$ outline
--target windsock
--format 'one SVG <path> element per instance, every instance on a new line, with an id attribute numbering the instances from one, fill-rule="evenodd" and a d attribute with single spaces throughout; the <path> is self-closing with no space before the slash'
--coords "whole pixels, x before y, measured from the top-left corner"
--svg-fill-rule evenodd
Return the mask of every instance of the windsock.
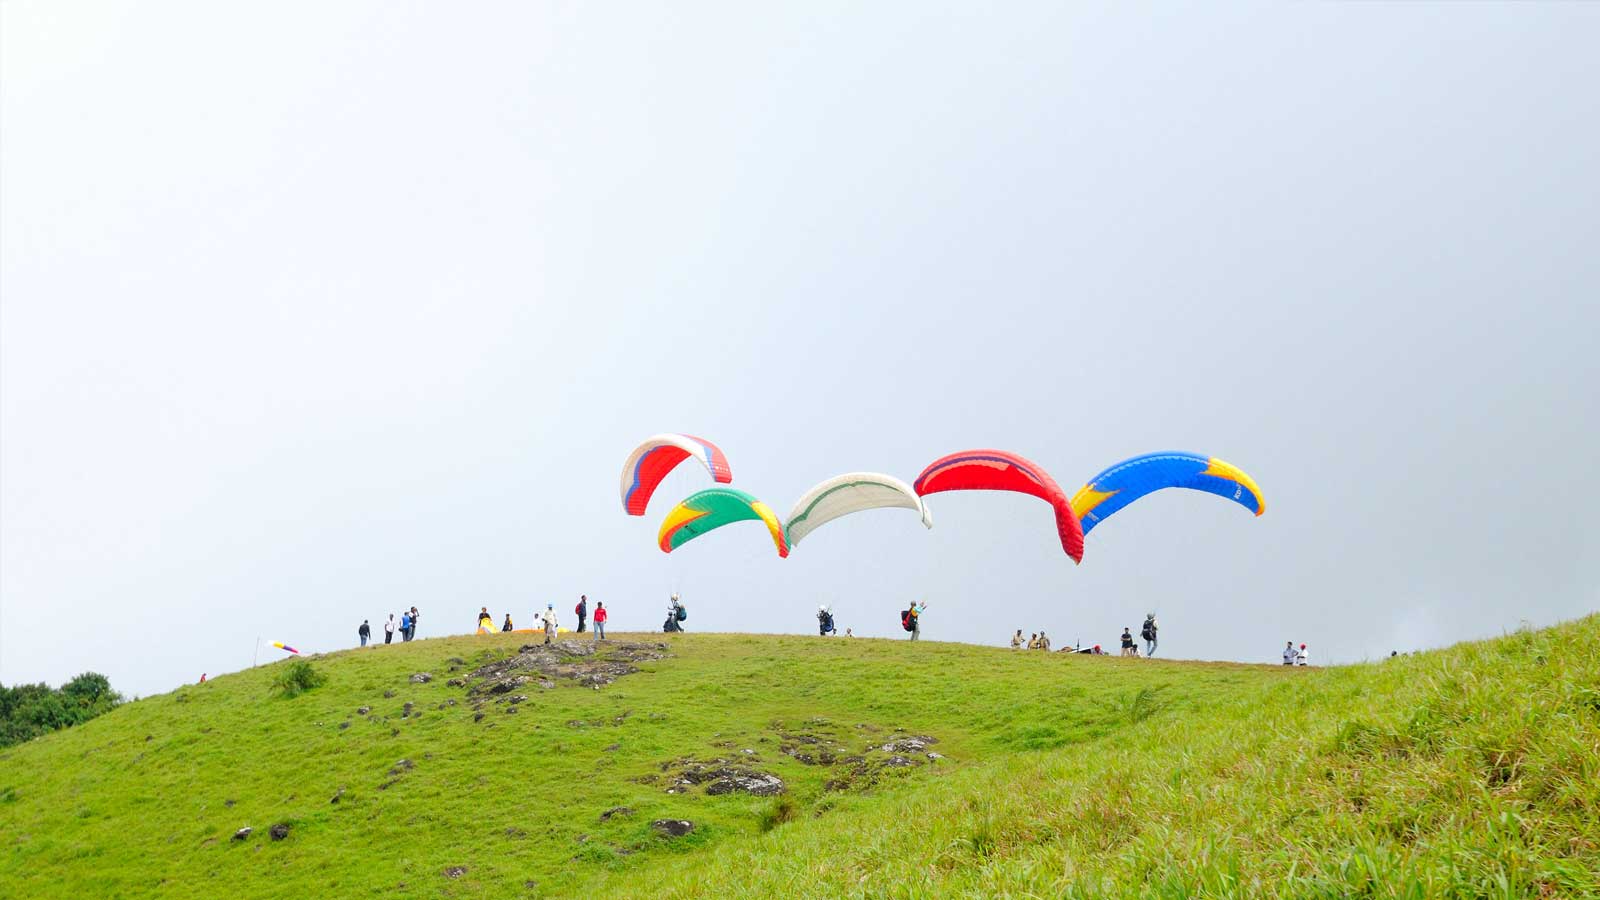
<path id="1" fill-rule="evenodd" d="M 282 642 L 274 641 L 270 645 L 292 654 L 299 655 L 300 651 Z"/>

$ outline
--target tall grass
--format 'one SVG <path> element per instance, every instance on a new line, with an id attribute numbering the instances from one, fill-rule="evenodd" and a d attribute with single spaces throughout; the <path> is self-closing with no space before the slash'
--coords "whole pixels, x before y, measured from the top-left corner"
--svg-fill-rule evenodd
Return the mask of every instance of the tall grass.
<path id="1" fill-rule="evenodd" d="M 1600 897 L 1600 616 L 1562 626 L 1370 665 L 1309 670 L 1002 651 L 936 643 L 698 634 L 673 638 L 673 655 L 603 689 L 529 689 L 526 703 L 486 706 L 481 721 L 453 678 L 518 646 L 514 636 L 436 639 L 263 667 L 129 704 L 84 725 L 0 752 L 0 897 L 508 896 L 833 897 Z M 787 733 L 826 731 L 847 747 L 882 741 L 896 729 L 938 737 L 941 758 L 840 789 L 837 766 L 807 765 L 782 751 Z M 788 792 L 776 798 L 665 792 L 661 765 L 682 757 L 731 759 L 782 776 Z M 693 820 L 691 834 L 667 839 L 649 825 L 661 817 Z M 259 837 L 274 822 L 292 826 L 281 842 Z M 257 828 L 250 841 L 227 840 L 243 824 Z M 420 669 L 435 674 L 427 685 L 407 680 Z"/>

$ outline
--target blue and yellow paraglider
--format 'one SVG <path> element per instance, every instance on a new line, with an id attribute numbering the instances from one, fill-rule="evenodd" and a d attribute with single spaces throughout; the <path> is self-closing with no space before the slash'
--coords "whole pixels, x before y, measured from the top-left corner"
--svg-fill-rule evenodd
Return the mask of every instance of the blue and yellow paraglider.
<path id="1" fill-rule="evenodd" d="M 1070 507 L 1080 521 L 1082 532 L 1086 535 L 1098 524 L 1128 505 L 1152 492 L 1168 488 L 1185 488 L 1214 494 L 1232 500 L 1259 516 L 1264 512 L 1265 504 L 1260 489 L 1250 476 L 1238 468 L 1220 459 L 1182 452 L 1162 452 L 1136 456 L 1118 463 L 1098 474 L 1073 496 Z"/>

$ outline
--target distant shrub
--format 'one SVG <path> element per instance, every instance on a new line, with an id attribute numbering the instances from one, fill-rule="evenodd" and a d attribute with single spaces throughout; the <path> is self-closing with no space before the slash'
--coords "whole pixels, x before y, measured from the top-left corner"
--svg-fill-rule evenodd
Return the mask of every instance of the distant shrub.
<path id="1" fill-rule="evenodd" d="M 42 684 L 0 687 L 0 747 L 17 744 L 54 730 L 80 724 L 109 711 L 122 702 L 122 697 L 112 690 L 107 677 L 94 673 L 83 673 L 56 690 Z"/>
<path id="2" fill-rule="evenodd" d="M 279 695 L 285 698 L 291 698 L 319 687 L 327 681 L 326 676 L 315 669 L 310 662 L 302 659 L 293 659 L 284 664 L 282 670 L 274 677 L 273 686 Z"/>

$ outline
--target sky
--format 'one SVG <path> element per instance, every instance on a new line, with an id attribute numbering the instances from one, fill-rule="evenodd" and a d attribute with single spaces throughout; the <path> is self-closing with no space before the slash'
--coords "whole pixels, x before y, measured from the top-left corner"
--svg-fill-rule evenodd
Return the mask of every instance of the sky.
<path id="1" fill-rule="evenodd" d="M 73 3 L 0 3 L 0 683 L 58 682 L 92 669 L 135 696 L 247 666 L 275 639 L 314 652 L 353 646 L 360 621 L 419 606 L 421 638 L 470 631 L 479 607 L 526 622 L 549 602 L 567 618 L 580 592 L 608 605 L 614 629 L 658 629 L 673 589 L 690 605 L 689 630 L 813 633 L 819 602 L 858 635 L 900 638 L 898 610 L 925 600 L 924 639 L 1002 645 L 1015 629 L 1106 646 L 1152 611 L 1162 622 L 1161 656 L 1275 662 L 1286 640 L 1308 643 L 1314 662 L 1350 662 L 1554 623 L 1600 609 L 1600 252 L 1599 6 L 1580 4 L 705 4 Z M 1167 448 L 1220 456 L 1252 474 L 1268 502 L 1259 519 L 1212 495 L 1173 490 L 1145 498 L 1093 530 L 1082 566 L 1063 555 L 1048 505 L 1017 493 L 933 495 L 931 531 L 902 509 L 835 520 L 780 560 L 760 523 L 737 523 L 663 555 L 655 529 L 671 503 L 709 482 L 686 465 L 668 478 L 643 519 L 622 514 L 618 471 L 637 442 L 665 430 L 704 435 L 726 450 L 738 486 L 784 513 L 811 484 L 850 470 L 912 478 L 946 452 L 994 446 L 1031 457 L 1070 491 L 1119 458 Z"/>

